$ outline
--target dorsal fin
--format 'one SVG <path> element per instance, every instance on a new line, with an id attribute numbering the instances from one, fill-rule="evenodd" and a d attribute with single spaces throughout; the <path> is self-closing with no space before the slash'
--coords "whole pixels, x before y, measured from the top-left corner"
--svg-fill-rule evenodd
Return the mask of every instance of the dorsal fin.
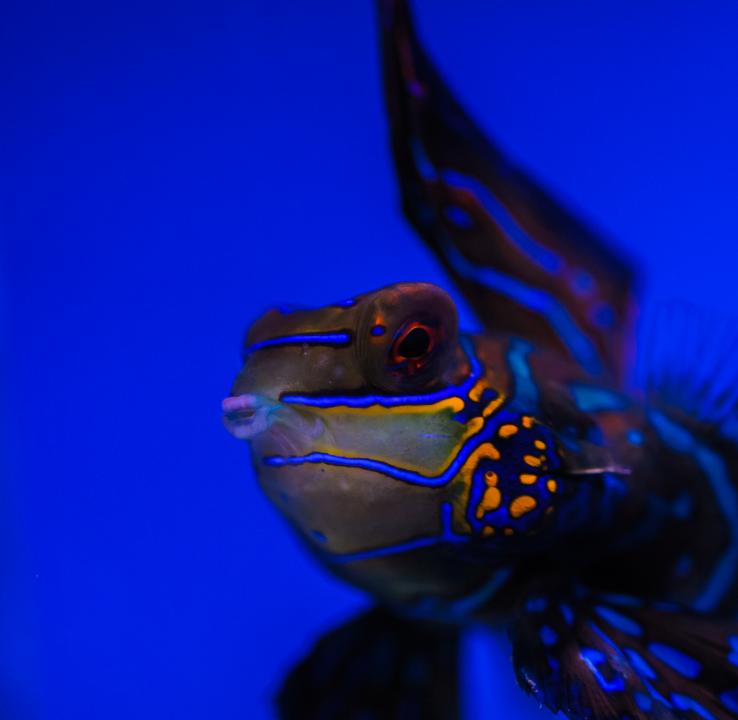
<path id="1" fill-rule="evenodd" d="M 526 171 L 514 164 L 498 145 L 487 137 L 462 107 L 420 43 L 414 29 L 407 0 L 379 0 L 385 90 L 393 152 L 405 214 L 426 243 L 435 252 L 488 330 L 512 334 L 565 353 L 590 374 L 616 384 L 631 372 L 632 321 L 635 308 L 635 271 L 630 262 L 597 232 L 555 198 Z"/>

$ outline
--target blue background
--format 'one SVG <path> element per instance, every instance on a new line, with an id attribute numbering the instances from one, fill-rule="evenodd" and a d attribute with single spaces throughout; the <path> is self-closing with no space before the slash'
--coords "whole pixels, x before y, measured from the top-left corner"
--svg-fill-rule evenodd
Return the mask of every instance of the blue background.
<path id="1" fill-rule="evenodd" d="M 309 560 L 255 486 L 244 446 L 223 432 L 218 405 L 238 367 L 240 333 L 266 306 L 283 301 L 324 303 L 397 280 L 447 281 L 398 213 L 380 86 L 374 11 L 369 0 L 248 0 L 244 2 L 51 2 L 24 0 L 2 3 L 2 144 L 0 304 L 2 399 L 0 410 L 0 694 L 6 718 L 62 719 L 269 718 L 269 698 L 281 675 L 322 631 L 368 603 L 360 594 L 329 579 Z M 677 296 L 736 313 L 738 110 L 736 95 L 738 9 L 733 2 L 642 2 L 425 0 L 416 7 L 423 38 L 475 116 L 521 161 L 632 252 L 650 280 L 648 300 Z M 504 640 L 470 639 L 466 681 L 490 717 L 546 717 L 514 687 Z"/>

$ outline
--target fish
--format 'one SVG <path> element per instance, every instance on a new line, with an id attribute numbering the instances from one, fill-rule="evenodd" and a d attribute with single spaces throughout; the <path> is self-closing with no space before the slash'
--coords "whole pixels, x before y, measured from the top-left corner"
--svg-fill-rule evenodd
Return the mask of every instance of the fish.
<path id="1" fill-rule="evenodd" d="M 462 332 L 453 296 L 434 284 L 404 281 L 317 309 L 274 307 L 253 323 L 243 340 L 243 364 L 223 405 L 223 422 L 233 436 L 248 443 L 258 483 L 321 565 L 374 598 L 375 606 L 324 636 L 288 674 L 275 700 L 282 718 L 457 718 L 461 715 L 459 641 L 463 629 L 477 623 L 507 628 L 517 682 L 541 705 L 572 720 L 724 720 L 738 717 L 738 366 L 733 360 L 738 338 L 735 322 L 684 306 L 659 310 L 642 342 L 635 341 L 641 279 L 633 262 L 552 195 L 487 137 L 459 103 L 417 38 L 407 0 L 378 0 L 379 34 L 390 139 L 404 214 L 482 322 L 484 333 Z"/>

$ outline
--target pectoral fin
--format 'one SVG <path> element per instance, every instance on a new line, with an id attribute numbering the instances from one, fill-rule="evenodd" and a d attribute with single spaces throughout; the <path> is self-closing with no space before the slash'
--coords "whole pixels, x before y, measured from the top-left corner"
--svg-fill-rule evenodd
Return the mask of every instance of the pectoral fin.
<path id="1" fill-rule="evenodd" d="M 703 617 L 680 608 L 657 604 L 646 604 L 632 597 L 606 596 L 580 592 L 565 598 L 541 595 L 528 598 L 511 632 L 515 670 L 520 685 L 554 712 L 562 711 L 570 720 L 698 720 L 726 720 L 738 717 L 738 622 Z"/>
<path id="2" fill-rule="evenodd" d="M 290 672 L 279 693 L 277 704 L 280 718 L 284 720 L 343 720 L 347 718 L 375 718 L 405 720 L 454 720 L 460 717 L 457 671 L 458 631 L 453 627 L 413 621 L 397 617 L 381 609 L 373 609 L 322 637 L 308 655 Z"/>

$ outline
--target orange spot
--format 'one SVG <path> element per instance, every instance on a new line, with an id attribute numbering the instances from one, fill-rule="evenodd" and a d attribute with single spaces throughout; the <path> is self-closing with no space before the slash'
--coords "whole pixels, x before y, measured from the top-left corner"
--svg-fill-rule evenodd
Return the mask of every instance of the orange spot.
<path id="1" fill-rule="evenodd" d="M 485 473 L 485 479 L 486 483 L 490 486 L 495 486 L 498 481 L 498 476 L 495 472 L 490 470 Z"/>
<path id="2" fill-rule="evenodd" d="M 522 419 L 522 423 L 524 427 L 530 429 L 533 425 L 533 418 L 530 416 L 523 416 Z"/>
<path id="3" fill-rule="evenodd" d="M 479 402 L 484 391 L 489 388 L 489 384 L 486 379 L 482 378 L 475 384 L 469 392 L 468 395 L 471 400 L 475 402 Z"/>
<path id="4" fill-rule="evenodd" d="M 557 490 L 557 483 L 556 481 L 551 479 L 547 481 L 547 488 L 551 493 L 555 493 Z"/>
<path id="5" fill-rule="evenodd" d="M 499 397 L 489 403 L 484 409 L 482 413 L 483 417 L 488 417 L 498 408 L 504 403 L 505 399 L 505 395 L 500 395 Z"/>
<path id="6" fill-rule="evenodd" d="M 495 487 L 486 488 L 483 498 L 477 508 L 476 515 L 477 519 L 481 519 L 486 512 L 496 510 L 501 505 L 502 496 L 499 490 Z"/>
<path id="7" fill-rule="evenodd" d="M 500 460 L 501 456 L 497 448 L 490 443 L 485 443 L 478 448 L 484 451 L 484 455 L 494 460 Z"/>
<path id="8" fill-rule="evenodd" d="M 513 518 L 518 518 L 527 513 L 535 509 L 537 505 L 536 501 L 533 497 L 524 495 L 516 498 L 510 505 L 510 513 Z"/>
<path id="9" fill-rule="evenodd" d="M 505 438 L 510 437 L 514 435 L 518 432 L 518 427 L 514 425 L 510 424 L 505 424 L 500 427 L 498 433 L 501 437 Z"/>
<path id="10" fill-rule="evenodd" d="M 470 490 L 473 482 L 473 475 L 483 459 L 500 460 L 500 454 L 496 447 L 489 442 L 485 442 L 475 449 L 473 453 L 468 457 L 462 468 L 461 468 L 455 481 L 460 487 L 461 491 L 458 496 L 454 501 L 454 508 L 458 511 L 462 518 L 465 511 L 466 505 L 469 501 Z M 464 532 L 471 533 L 471 528 L 466 520 L 462 520 Z M 482 418 L 474 418 L 479 421 L 480 427 L 484 427 L 484 422 Z"/>
<path id="11" fill-rule="evenodd" d="M 543 451 L 546 447 L 546 443 L 544 441 L 540 440 L 536 440 L 534 443 L 535 447 Z"/>
<path id="12" fill-rule="evenodd" d="M 537 480 L 539 476 L 532 474 L 521 474 L 519 479 L 522 484 L 529 485 L 534 484 Z"/>
<path id="13" fill-rule="evenodd" d="M 482 536 L 487 537 L 495 534 L 495 530 L 494 528 L 489 526 L 485 526 L 482 531 Z"/>
<path id="14" fill-rule="evenodd" d="M 525 463 L 533 467 L 541 467 L 541 459 L 535 456 L 530 455 L 526 455 L 523 459 Z"/>

